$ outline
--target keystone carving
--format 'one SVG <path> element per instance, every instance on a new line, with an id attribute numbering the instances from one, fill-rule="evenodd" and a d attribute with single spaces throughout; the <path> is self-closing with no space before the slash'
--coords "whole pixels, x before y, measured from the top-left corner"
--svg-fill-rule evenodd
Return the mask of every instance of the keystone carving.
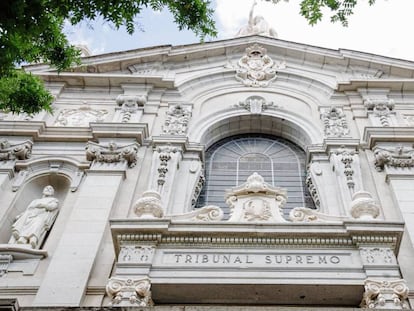
<path id="1" fill-rule="evenodd" d="M 242 101 L 235 105 L 235 107 L 239 107 L 243 108 L 247 110 L 253 114 L 259 114 L 263 111 L 267 109 L 272 107 L 276 108 L 279 107 L 272 102 L 267 102 L 263 97 L 259 96 L 250 96 L 244 101 Z"/>
<path id="2" fill-rule="evenodd" d="M 267 55 L 267 50 L 263 47 L 256 44 L 247 48 L 246 49 L 246 54 L 239 59 L 238 64 L 239 67 L 236 72 L 235 78 L 246 86 L 255 87 L 267 87 L 272 81 L 276 79 L 276 70 L 286 68 L 285 63 L 281 63 L 275 64 L 273 60 Z"/>
<path id="3" fill-rule="evenodd" d="M 163 128 L 163 133 L 170 135 L 185 135 L 187 131 L 189 121 L 191 117 L 191 109 L 189 106 L 177 105 L 169 106 L 169 110 L 166 112 L 167 116 Z"/>
<path id="4" fill-rule="evenodd" d="M 112 299 L 111 305 L 116 306 L 131 306 L 148 307 L 153 305 L 150 288 L 151 286 L 150 280 L 148 278 L 138 279 L 132 279 L 130 278 L 126 279 L 113 277 L 108 280 L 106 287 L 106 292 L 108 296 Z"/>
<path id="5" fill-rule="evenodd" d="M 92 142 L 88 142 L 86 146 L 86 157 L 88 161 L 92 161 L 104 163 L 117 163 L 126 161 L 129 167 L 131 168 L 135 166 L 137 161 L 138 143 L 131 144 L 120 147 L 114 142 L 110 142 L 107 146 L 102 145 Z"/>
<path id="6" fill-rule="evenodd" d="M 12 144 L 6 139 L 2 139 L 1 141 L 0 139 L 0 161 L 19 160 L 24 160 L 30 158 L 32 149 L 32 144 L 34 144 L 30 141 L 26 141 L 21 143 Z"/>
<path id="7" fill-rule="evenodd" d="M 401 146 L 391 147 L 385 147 L 377 146 L 372 150 L 374 150 L 375 162 L 375 166 L 378 172 L 384 169 L 385 165 L 393 167 L 398 167 L 402 168 L 409 167 L 414 167 L 414 151 L 413 147 Z"/>
<path id="8" fill-rule="evenodd" d="M 408 287 L 403 279 L 397 280 L 373 280 L 367 279 L 365 282 L 365 290 L 361 304 L 361 307 L 369 309 L 373 309 L 377 310 L 379 309 L 396 310 L 409 309 L 408 298 Z"/>
<path id="9" fill-rule="evenodd" d="M 263 177 L 256 173 L 254 173 L 247 178 L 247 182 L 239 186 L 232 188 L 226 195 L 226 203 L 230 206 L 231 214 L 229 221 L 248 222 L 274 222 L 278 223 L 287 221 L 282 216 L 282 210 L 287 198 L 286 190 L 269 184 L 265 183 Z"/>
<path id="10" fill-rule="evenodd" d="M 144 192 L 141 198 L 136 201 L 133 207 L 135 214 L 140 218 L 162 218 L 164 213 L 160 195 L 157 191 L 149 190 Z"/>
<path id="11" fill-rule="evenodd" d="M 343 112 L 342 108 L 332 107 L 321 112 L 321 118 L 324 125 L 324 133 L 326 137 L 343 137 L 349 135 L 349 129 L 347 123 L 345 114 Z"/>
<path id="12" fill-rule="evenodd" d="M 374 219 L 378 217 L 380 213 L 380 209 L 378 205 L 374 200 L 369 192 L 365 191 L 359 191 L 354 193 L 352 199 L 350 207 L 350 211 L 353 218 L 357 219 L 366 220 L 370 220 Z"/>

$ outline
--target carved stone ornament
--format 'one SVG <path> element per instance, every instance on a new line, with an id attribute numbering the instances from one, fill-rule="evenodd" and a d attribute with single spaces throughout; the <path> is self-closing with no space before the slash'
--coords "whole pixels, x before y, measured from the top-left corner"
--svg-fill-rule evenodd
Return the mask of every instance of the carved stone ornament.
<path id="1" fill-rule="evenodd" d="M 147 263 L 151 263 L 156 248 L 152 245 L 125 245 L 121 247 L 120 252 L 118 256 L 118 263 L 140 263 L 144 264 Z"/>
<path id="2" fill-rule="evenodd" d="M 161 192 L 163 187 L 166 182 L 167 178 L 167 174 L 169 170 L 169 163 L 172 158 L 178 154 L 179 154 L 183 151 L 180 147 L 167 145 L 158 146 L 154 147 L 154 154 L 156 166 L 157 175 L 157 186 L 159 191 Z"/>
<path id="3" fill-rule="evenodd" d="M 286 222 L 282 215 L 282 208 L 286 201 L 287 197 L 286 190 L 269 184 L 265 183 L 263 177 L 256 173 L 254 173 L 247 178 L 247 182 L 228 191 L 226 195 L 226 203 L 230 206 L 231 214 L 229 221 L 246 222 L 273 222 L 275 223 Z"/>
<path id="4" fill-rule="evenodd" d="M 164 213 L 160 195 L 157 191 L 149 190 L 143 193 L 142 197 L 137 200 L 134 205 L 133 209 L 136 215 L 140 218 L 148 219 L 157 218 L 162 218 Z"/>
<path id="5" fill-rule="evenodd" d="M 362 259 L 364 265 L 393 265 L 397 264 L 396 258 L 393 252 L 390 248 L 368 247 L 364 247 L 360 249 L 360 252 Z"/>
<path id="6" fill-rule="evenodd" d="M 403 118 L 405 121 L 408 127 L 409 126 L 414 126 L 414 115 L 411 115 L 405 114 L 404 113 Z"/>
<path id="7" fill-rule="evenodd" d="M 324 126 L 324 133 L 326 137 L 341 137 L 349 135 L 349 129 L 347 124 L 346 117 L 341 108 L 336 107 L 332 107 L 322 111 L 321 116 L 322 121 Z"/>
<path id="8" fill-rule="evenodd" d="M 12 255 L 8 254 L 0 254 L 0 277 L 7 273 L 9 266 L 13 259 Z"/>
<path id="9" fill-rule="evenodd" d="M 121 94 L 116 97 L 116 102 L 121 108 L 122 118 L 122 122 L 125 123 L 129 122 L 131 120 L 132 114 L 136 113 L 138 111 L 138 107 L 142 107 L 146 104 L 147 100 L 146 96 L 133 95 L 128 95 Z"/>
<path id="10" fill-rule="evenodd" d="M 350 219 L 348 217 L 336 216 L 325 214 L 317 211 L 313 209 L 302 207 L 297 207 L 293 209 L 292 209 L 289 215 L 290 220 L 293 222 L 313 222 L 317 223 L 326 222 L 338 222 L 348 220 Z"/>
<path id="11" fill-rule="evenodd" d="M 177 104 L 178 105 L 173 105 L 169 107 L 168 111 L 166 113 L 167 116 L 163 128 L 163 134 L 174 135 L 185 135 L 187 131 L 188 126 L 191 116 L 191 107 Z"/>
<path id="12" fill-rule="evenodd" d="M 88 161 L 92 161 L 104 163 L 116 163 L 126 161 L 129 167 L 131 168 L 135 166 L 137 161 L 138 143 L 131 144 L 120 147 L 114 142 L 110 142 L 107 146 L 105 146 L 92 142 L 88 142 L 86 146 L 86 157 Z"/>
<path id="13" fill-rule="evenodd" d="M 263 112 L 265 110 L 272 107 L 274 108 L 278 108 L 279 107 L 272 102 L 266 102 L 266 101 L 263 97 L 259 96 L 250 96 L 244 101 L 242 101 L 235 105 L 235 107 L 240 107 L 245 109 L 249 111 L 253 114 L 259 114 Z"/>
<path id="14" fill-rule="evenodd" d="M 367 98 L 364 100 L 364 104 L 368 111 L 372 111 L 374 115 L 375 116 L 379 118 L 381 126 L 388 127 L 390 126 L 390 122 L 389 117 L 393 110 L 395 106 L 395 103 L 393 99 L 383 98 Z"/>
<path id="15" fill-rule="evenodd" d="M 43 242 L 47 233 L 52 226 L 57 216 L 59 201 L 54 196 L 54 188 L 48 184 L 43 190 L 43 194 L 42 198 L 31 201 L 26 210 L 17 216 L 12 226 L 12 232 L 9 244 L 30 245 L 31 248 L 35 249 L 39 249 Z"/>
<path id="16" fill-rule="evenodd" d="M 378 217 L 380 213 L 380 209 L 378 205 L 374 200 L 369 192 L 365 191 L 359 191 L 353 194 L 352 201 L 350 207 L 350 211 L 353 218 L 357 219 L 366 220 L 370 220 L 374 219 Z"/>
<path id="17" fill-rule="evenodd" d="M 116 306 L 131 306 L 148 307 L 153 305 L 150 288 L 151 284 L 149 278 L 135 279 L 130 278 L 126 279 L 122 278 L 113 277 L 108 280 L 106 287 L 106 292 L 108 296 L 112 299 L 111 305 Z"/>
<path id="18" fill-rule="evenodd" d="M 367 279 L 364 284 L 365 290 L 361 304 L 361 307 L 369 309 L 373 309 L 378 310 L 378 309 L 397 310 L 410 309 L 408 302 L 408 296 L 409 290 L 406 283 L 403 279 L 397 280 L 373 280 Z"/>
<path id="19" fill-rule="evenodd" d="M 266 54 L 267 50 L 255 43 L 253 46 L 246 48 L 246 53 L 238 62 L 238 67 L 235 78 L 246 86 L 257 87 L 267 87 L 272 81 L 276 79 L 276 70 L 286 68 L 285 63 L 281 63 L 275 64 L 273 60 Z"/>
<path id="20" fill-rule="evenodd" d="M 310 170 L 311 170 L 310 166 L 308 166 L 307 173 L 305 181 L 306 187 L 307 185 L 310 194 L 313 200 L 316 207 L 316 208 L 320 208 L 320 199 L 317 187 L 315 186 Z M 318 175 L 322 175 L 322 170 L 318 169 L 320 170 L 315 174 Z"/>
<path id="21" fill-rule="evenodd" d="M 32 144 L 34 144 L 30 141 L 24 141 L 26 142 L 12 144 L 6 139 L 1 139 L 0 142 L 0 161 L 18 160 L 22 160 L 30 158 L 32 149 Z"/>
<path id="22" fill-rule="evenodd" d="M 109 111 L 103 109 L 101 110 L 92 109 L 88 104 L 84 103 L 83 105 L 78 108 L 74 109 L 63 109 L 59 114 L 54 124 L 55 126 L 76 127 L 88 127 L 90 122 L 103 122 L 105 118 Z"/>
<path id="23" fill-rule="evenodd" d="M 412 167 L 414 166 L 414 151 L 413 147 L 409 147 L 400 145 L 401 146 L 388 146 L 390 147 L 377 146 L 373 149 L 375 158 L 375 166 L 378 172 L 384 169 L 385 165 L 393 167 L 397 167 L 401 168 Z"/>
<path id="24" fill-rule="evenodd" d="M 171 219 L 175 221 L 201 221 L 205 222 L 212 221 L 219 221 L 223 219 L 224 215 L 224 214 L 221 208 L 217 206 L 209 205 L 210 206 L 205 206 L 201 208 L 198 208 L 188 213 L 178 215 L 174 215 L 170 216 Z"/>

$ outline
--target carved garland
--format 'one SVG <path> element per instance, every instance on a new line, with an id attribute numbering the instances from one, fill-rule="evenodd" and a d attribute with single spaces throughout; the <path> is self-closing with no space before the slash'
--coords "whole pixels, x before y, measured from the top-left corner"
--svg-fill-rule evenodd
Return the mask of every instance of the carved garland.
<path id="1" fill-rule="evenodd" d="M 374 150 L 375 162 L 375 166 L 378 172 L 384 169 L 385 165 L 389 166 L 402 168 L 409 167 L 414 167 L 414 151 L 413 147 L 400 146 L 392 147 L 387 148 L 387 147 L 376 146 L 373 150 Z"/>
<path id="2" fill-rule="evenodd" d="M 110 142 L 107 146 L 105 146 L 92 142 L 88 142 L 86 146 L 86 157 L 88 161 L 94 161 L 104 163 L 116 163 L 126 161 L 129 167 L 131 168 L 135 166 L 137 161 L 138 143 L 131 144 L 120 147 L 114 142 Z"/>
<path id="3" fill-rule="evenodd" d="M 2 139 L 0 142 L 0 161 L 18 160 L 22 160 L 30 158 L 33 144 L 31 141 L 24 141 L 26 142 L 12 144 L 6 139 Z"/>

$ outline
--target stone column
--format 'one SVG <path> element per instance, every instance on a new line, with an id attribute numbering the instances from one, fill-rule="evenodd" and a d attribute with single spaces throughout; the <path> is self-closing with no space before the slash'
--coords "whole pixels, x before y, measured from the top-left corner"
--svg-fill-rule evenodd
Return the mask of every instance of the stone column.
<path id="1" fill-rule="evenodd" d="M 67 221 L 66 226 L 55 252 L 51 255 L 52 259 L 32 306 L 80 306 L 87 287 L 87 283 L 103 238 L 111 210 L 115 203 L 118 191 L 125 176 L 125 172 L 128 166 L 132 166 L 136 161 L 137 144 L 119 147 L 114 143 L 110 143 L 108 147 L 89 142 L 86 153 L 88 160 L 93 160 L 92 164 L 82 185 L 72 211 Z"/>

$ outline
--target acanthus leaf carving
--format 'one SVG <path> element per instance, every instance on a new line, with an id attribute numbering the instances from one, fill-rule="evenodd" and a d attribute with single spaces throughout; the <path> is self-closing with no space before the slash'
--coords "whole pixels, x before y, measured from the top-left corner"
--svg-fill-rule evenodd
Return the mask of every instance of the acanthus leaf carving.
<path id="1" fill-rule="evenodd" d="M 135 279 L 129 278 L 125 279 L 123 278 L 113 277 L 108 280 L 106 287 L 106 293 L 112 299 L 111 305 L 116 306 L 133 306 L 148 307 L 153 305 L 150 288 L 151 288 L 151 284 L 148 278 Z"/>
<path id="2" fill-rule="evenodd" d="M 375 146 L 373 150 L 375 158 L 375 166 L 378 171 L 382 171 L 385 166 L 397 167 L 402 168 L 410 168 L 414 166 L 414 148 L 406 146 L 399 145 L 397 146 Z"/>
<path id="3" fill-rule="evenodd" d="M 19 143 L 12 143 L 8 140 L 3 138 L 0 142 L 0 161 L 19 160 L 24 160 L 30 158 L 33 144 L 31 141 L 26 141 Z"/>
<path id="4" fill-rule="evenodd" d="M 396 310 L 409 309 L 408 299 L 408 295 L 409 291 L 405 281 L 403 279 L 397 280 L 381 280 L 367 279 L 364 284 L 365 290 L 361 304 L 361 307 L 369 309 L 379 309 Z"/>
<path id="5" fill-rule="evenodd" d="M 92 142 L 88 142 L 86 146 L 86 157 L 88 161 L 92 161 L 100 163 L 112 163 L 127 162 L 129 168 L 135 167 L 137 160 L 137 155 L 139 144 L 135 143 L 119 147 L 115 142 L 111 141 L 106 146 L 102 145 Z"/>
<path id="6" fill-rule="evenodd" d="M 238 62 L 238 66 L 235 78 L 246 86 L 255 87 L 267 87 L 277 77 L 276 72 L 277 69 L 282 69 L 286 67 L 285 62 L 281 63 L 275 64 L 273 60 L 267 55 L 267 50 L 263 47 L 256 44 L 247 48 L 246 49 L 246 54 L 240 58 Z"/>
<path id="7" fill-rule="evenodd" d="M 322 111 L 321 116 L 322 121 L 324 125 L 324 133 L 326 137 L 340 137 L 349 136 L 349 130 L 345 115 L 343 112 L 342 108 L 336 107 L 331 107 Z"/>
<path id="8" fill-rule="evenodd" d="M 178 105 L 173 105 L 169 107 L 168 111 L 166 113 L 167 116 L 163 128 L 163 134 L 174 135 L 185 135 L 187 131 L 188 126 L 191 116 L 191 107 L 187 105 L 183 105 L 177 104 Z"/>

